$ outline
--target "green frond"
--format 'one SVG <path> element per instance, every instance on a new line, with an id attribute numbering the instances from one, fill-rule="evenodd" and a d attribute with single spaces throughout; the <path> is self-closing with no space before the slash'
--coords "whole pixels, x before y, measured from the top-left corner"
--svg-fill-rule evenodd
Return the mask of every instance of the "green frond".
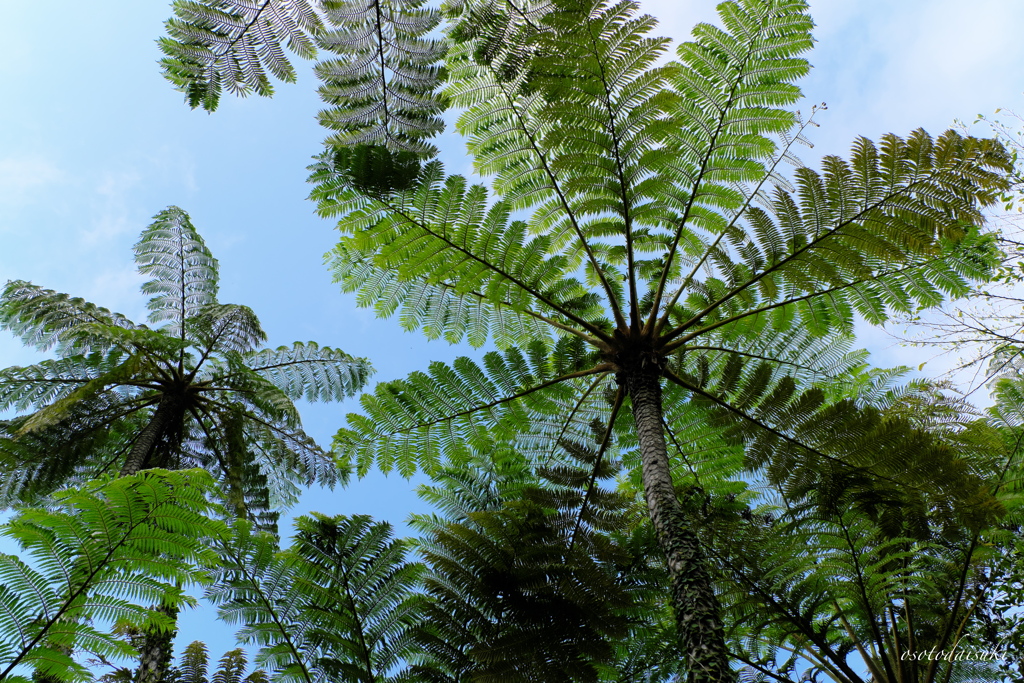
<path id="1" fill-rule="evenodd" d="M 360 401 L 366 414 L 348 414 L 348 427 L 339 430 L 334 439 L 333 450 L 342 465 L 353 464 L 361 475 L 375 463 L 386 472 L 395 466 L 403 476 L 409 476 L 419 468 L 429 471 L 442 464 L 463 462 L 471 449 L 487 450 L 493 441 L 514 440 L 517 434 L 529 433 L 532 415 L 554 415 L 559 408 L 587 389 L 588 376 L 600 372 L 590 368 L 594 360 L 590 354 L 572 355 L 566 352 L 577 345 L 566 339 L 552 349 L 538 341 L 523 351 L 512 347 L 504 353 L 492 352 L 485 355 L 482 367 L 466 357 L 457 359 L 452 366 L 434 362 L 428 373 L 414 373 L 406 379 L 379 384 L 373 394 L 365 394 Z"/>
<path id="2" fill-rule="evenodd" d="M 327 347 L 321 347 L 314 342 L 295 342 L 292 347 L 283 346 L 273 349 L 267 349 L 246 353 L 245 363 L 249 370 L 266 378 L 293 400 L 303 399 L 311 401 L 339 401 L 352 396 L 364 385 L 373 371 L 369 360 L 352 356 L 340 350 Z"/>
<path id="3" fill-rule="evenodd" d="M 66 654 L 76 648 L 105 658 L 125 658 L 136 654 L 129 643 L 99 629 L 97 622 L 142 626 L 165 625 L 166 615 L 145 606 L 154 603 L 187 604 L 192 600 L 182 592 L 181 585 L 208 583 L 205 568 L 217 562 L 208 544 L 224 535 L 224 525 L 209 518 L 213 509 L 207 499 L 213 483 L 207 474 L 200 471 L 170 472 L 152 470 L 137 476 L 95 481 L 54 495 L 50 508 L 23 508 L 0 529 L 0 534 L 17 542 L 26 557 L 0 555 L 0 594 L 0 679 L 25 666 L 62 680 L 91 681 L 90 671 Z"/>
<path id="4" fill-rule="evenodd" d="M 318 169 L 311 180 L 318 184 L 312 195 L 318 202 L 320 214 L 340 217 L 339 228 L 346 234 L 339 249 L 327 259 L 345 275 L 354 275 L 361 279 L 343 282 L 344 289 L 357 292 L 362 305 L 372 305 L 390 313 L 397 307 L 391 292 L 376 285 L 380 280 L 364 269 L 337 261 L 359 254 L 359 265 L 373 268 L 374 273 L 393 272 L 401 282 L 413 282 L 416 291 L 432 294 L 444 289 L 458 296 L 448 297 L 448 303 L 458 303 L 466 313 L 454 311 L 454 322 L 484 315 L 488 308 L 507 308 L 523 317 L 553 318 L 556 322 L 580 324 L 591 333 L 599 334 L 602 316 L 594 296 L 572 275 L 573 262 L 560 255 L 549 255 L 553 243 L 548 235 L 529 237 L 526 223 L 510 220 L 511 207 L 501 201 L 490 205 L 484 186 L 470 186 L 459 176 L 445 177 L 440 163 L 427 164 L 416 188 L 391 196 L 371 198 L 346 188 L 345 181 L 329 169 Z M 405 324 L 434 329 L 447 319 L 427 320 L 405 317 Z"/>
<path id="5" fill-rule="evenodd" d="M 134 248 L 136 262 L 140 274 L 153 277 L 142 286 L 143 293 L 155 295 L 148 301 L 151 322 L 167 320 L 173 321 L 163 329 L 171 334 L 179 335 L 189 319 L 200 315 L 204 307 L 215 304 L 219 278 L 218 265 L 184 211 L 172 206 L 157 214 L 153 223 L 144 230 Z"/>
<path id="6" fill-rule="evenodd" d="M 260 344 L 266 341 L 266 336 L 254 312 L 247 306 L 211 303 L 205 306 L 196 314 L 186 319 L 186 336 L 195 340 L 205 353 L 226 352 L 248 353 L 252 351 Z"/>
<path id="7" fill-rule="evenodd" d="M 813 332 L 849 328 L 855 312 L 874 324 L 886 321 L 891 315 L 933 306 L 948 296 L 963 296 L 972 280 L 983 279 L 994 265 L 991 239 L 977 231 L 983 221 L 980 213 L 1005 183 L 1006 152 L 988 141 L 962 137 L 951 131 L 935 139 L 918 130 L 906 139 L 888 134 L 878 146 L 864 139 L 856 142 L 849 162 L 830 156 L 823 161 L 824 176 L 805 168 L 798 169 L 796 195 L 777 188 L 770 207 L 751 207 L 746 213 L 754 230 L 748 231 L 739 246 L 756 255 L 748 266 L 723 273 L 721 280 L 693 288 L 685 304 L 671 314 L 683 323 L 667 336 L 693 337 L 747 316 L 770 313 L 777 327 L 798 320 Z M 765 240 L 764 248 L 753 241 L 755 236 Z"/>
<path id="8" fill-rule="evenodd" d="M 185 93 L 187 103 L 193 108 L 201 106 L 208 111 L 216 110 L 223 89 L 243 96 L 251 92 L 266 96 L 273 94 L 270 75 L 289 83 L 295 81 L 295 71 L 284 52 L 284 46 L 300 57 L 311 60 L 316 53 L 315 37 L 324 31 L 317 5 L 306 0 L 261 0 L 254 2 L 235 0 L 175 0 L 173 7 L 174 16 L 165 23 L 167 36 L 160 39 L 158 45 L 165 56 L 161 61 L 164 75 L 176 88 Z"/>
<path id="9" fill-rule="evenodd" d="M 94 324 L 133 330 L 139 327 L 120 314 L 68 295 L 45 289 L 24 281 L 7 281 L 0 302 L 0 328 L 9 330 L 22 339 L 25 344 L 43 352 L 59 344 L 61 355 L 80 352 L 82 340 L 76 333 L 84 326 Z M 90 338 L 88 345 L 91 351 L 104 351 L 111 347 Z"/>
<path id="10" fill-rule="evenodd" d="M 342 291 L 356 293 L 358 306 L 371 307 L 378 316 L 385 318 L 397 315 L 402 328 L 408 331 L 420 329 L 428 339 L 443 338 L 450 343 L 466 342 L 475 347 L 483 346 L 489 340 L 503 349 L 529 339 L 550 339 L 551 328 L 542 320 L 508 306 L 492 303 L 482 291 L 460 291 L 456 277 L 433 282 L 422 279 L 406 280 L 393 270 L 375 267 L 372 259 L 362 252 L 355 252 L 347 242 L 340 242 L 326 257 L 335 282 L 341 285 Z"/>
<path id="11" fill-rule="evenodd" d="M 185 649 L 181 656 L 181 662 L 179 667 L 170 671 L 168 677 L 176 683 L 210 683 L 207 675 L 209 660 L 207 646 L 201 641 L 192 641 Z"/>
<path id="12" fill-rule="evenodd" d="M 244 625 L 238 636 L 242 642 L 260 646 L 255 660 L 267 670 L 272 681 L 303 681 L 348 680 L 389 682 L 402 679 L 400 669 L 413 652 L 411 636 L 421 598 L 414 593 L 422 567 L 405 561 L 405 543 L 392 539 L 390 525 L 372 522 L 367 516 L 331 517 L 316 515 L 297 519 L 295 544 L 278 553 L 270 536 L 252 534 L 246 523 L 236 523 L 237 536 L 224 552 L 225 563 L 208 595 L 219 607 L 221 619 Z"/>
<path id="13" fill-rule="evenodd" d="M 814 498 L 826 511 L 853 505 L 881 523 L 894 535 L 930 534 L 929 525 L 963 524 L 978 529 L 1002 514 L 1000 505 L 990 497 L 979 471 L 972 464 L 985 449 L 997 449 L 1001 446 L 984 435 L 964 441 L 919 428 L 894 412 L 856 404 L 850 400 L 829 401 L 819 388 L 802 389 L 789 375 L 773 376 L 774 370 L 765 362 L 744 362 L 734 356 L 701 383 L 701 377 L 682 378 L 685 388 L 698 394 L 691 401 L 709 410 L 708 421 L 723 433 L 721 438 L 744 445 L 745 468 L 760 472 L 789 496 Z M 916 514 L 923 491 L 928 491 L 933 516 L 930 521 Z"/>
<path id="14" fill-rule="evenodd" d="M 627 497 L 601 487 L 618 472 L 607 459 L 598 464 L 596 452 L 578 444 L 566 444 L 565 464 L 533 472 L 499 454 L 477 455 L 470 466 L 438 471 L 433 485 L 420 493 L 440 507 L 444 515 L 416 516 L 412 521 L 423 537 L 416 547 L 426 563 L 424 613 L 428 627 L 419 637 L 427 656 L 416 670 L 446 680 L 511 680 L 592 681 L 611 660 L 614 644 L 647 620 L 661 574 L 644 566 L 643 554 L 631 555 L 629 532 L 636 521 L 636 511 Z M 508 467 L 494 468 L 495 456 Z"/>
<path id="15" fill-rule="evenodd" d="M 436 91 L 444 78 L 444 70 L 438 65 L 445 53 L 444 43 L 427 37 L 438 25 L 440 14 L 435 8 L 423 8 L 423 0 L 344 0 L 326 4 L 323 9 L 329 29 L 316 38 L 320 48 L 336 56 L 318 62 L 315 71 L 322 84 L 319 88 L 320 97 L 329 107 L 318 114 L 319 123 L 332 132 L 325 142 L 328 148 L 384 149 L 390 152 L 408 152 L 421 157 L 433 157 L 437 150 L 427 141 L 444 129 L 440 116 L 446 104 Z"/>
<path id="16" fill-rule="evenodd" d="M 44 405 L 61 399 L 99 377 L 114 371 L 125 362 L 125 353 L 120 349 L 115 348 L 104 352 L 98 351 L 85 355 L 71 355 L 56 359 L 43 361 L 35 365 L 24 367 L 15 366 L 0 370 L 0 409 L 23 411 L 33 406 Z"/>
<path id="17" fill-rule="evenodd" d="M 213 675 L 211 679 L 211 683 L 242 683 L 242 676 L 244 675 L 248 662 L 242 650 L 237 648 L 224 654 L 219 662 L 217 671 Z"/>
<path id="18" fill-rule="evenodd" d="M 129 385 L 141 375 L 140 371 L 146 369 L 146 360 L 138 356 L 130 356 L 119 365 L 76 387 L 70 392 L 33 413 L 20 423 L 18 434 L 26 434 L 40 431 L 66 421 L 80 404 L 94 401 L 109 388 L 114 386 Z"/>

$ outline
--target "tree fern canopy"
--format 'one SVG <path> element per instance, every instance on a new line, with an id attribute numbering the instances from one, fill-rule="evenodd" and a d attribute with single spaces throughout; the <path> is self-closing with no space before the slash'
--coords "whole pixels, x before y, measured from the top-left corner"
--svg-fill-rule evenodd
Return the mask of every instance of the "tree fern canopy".
<path id="1" fill-rule="evenodd" d="M 134 248 L 138 271 L 148 278 L 142 291 L 149 295 L 150 323 L 163 323 L 153 329 L 79 299 L 20 281 L 8 282 L 0 302 L 0 324 L 39 349 L 56 347 L 58 358 L 31 366 L 0 369 L 0 408 L 33 412 L 0 423 L 0 454 L 6 504 L 49 491 L 93 473 L 119 470 L 127 475 L 149 467 L 201 467 L 216 474 L 231 510 L 273 524 L 277 507 L 294 499 L 299 482 L 333 484 L 340 477 L 333 461 L 303 431 L 293 400 L 339 400 L 359 390 L 372 370 L 367 361 L 312 342 L 263 350 L 266 336 L 250 308 L 217 302 L 218 264 L 183 210 L 171 207 L 157 215 Z"/>

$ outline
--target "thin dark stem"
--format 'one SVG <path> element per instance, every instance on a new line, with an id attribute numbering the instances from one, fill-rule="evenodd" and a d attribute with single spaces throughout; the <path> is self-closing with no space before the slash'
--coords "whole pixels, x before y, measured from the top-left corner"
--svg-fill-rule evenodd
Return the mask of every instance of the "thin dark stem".
<path id="1" fill-rule="evenodd" d="M 632 226 L 632 204 L 627 187 L 622 157 L 620 134 L 616 128 L 616 113 L 612 100 L 612 93 L 605 69 L 605 61 L 598 46 L 598 37 L 594 35 L 592 23 L 588 20 L 587 27 L 595 59 L 595 63 L 598 67 L 604 96 L 603 101 L 606 110 L 608 134 L 612 142 L 612 153 L 616 166 L 616 177 L 619 187 L 619 195 L 622 202 L 622 215 L 624 230 L 628 285 L 630 304 L 630 329 L 639 330 L 639 305 Z"/>
<path id="2" fill-rule="evenodd" d="M 588 370 L 571 373 L 558 377 L 513 395 L 438 418 L 429 422 L 419 423 L 403 430 L 398 430 L 393 433 L 405 433 L 413 430 L 428 427 L 445 422 L 519 399 L 562 382 L 601 373 L 606 373 L 612 369 L 611 365 L 601 364 Z"/>
<path id="3" fill-rule="evenodd" d="M 569 428 L 570 425 L 585 402 L 590 395 L 603 380 L 607 378 L 608 373 L 603 373 L 596 378 L 586 390 L 573 407 L 561 428 L 558 435 L 554 440 L 555 445 L 549 453 L 546 462 L 548 462 L 554 455 L 559 443 Z"/>
<path id="4" fill-rule="evenodd" d="M 736 223 L 749 207 L 753 199 L 757 197 L 762 187 L 772 176 L 795 142 L 800 139 L 804 129 L 812 122 L 814 112 L 800 127 L 796 134 L 786 145 L 782 153 L 777 156 L 770 169 L 763 177 L 738 210 L 728 224 L 705 251 L 664 308 L 664 313 L 654 329 L 659 333 L 668 322 L 671 310 L 688 286 L 723 238 L 732 230 Z M 654 306 L 651 317 L 656 316 L 664 287 L 667 283 L 670 260 L 663 272 Z M 671 259 L 678 244 L 686 218 L 686 213 L 680 223 L 680 228 L 673 244 L 673 249 L 669 253 L 669 259 Z M 687 213 L 692 205 L 692 196 L 687 208 Z"/>
<path id="5" fill-rule="evenodd" d="M 840 514 L 837 520 L 842 531 L 856 575 L 855 585 L 858 591 L 860 598 L 863 602 L 863 608 L 868 617 L 869 626 L 877 647 L 878 657 L 881 662 L 888 680 L 895 682 L 895 674 L 891 667 L 886 651 L 887 650 L 885 640 L 879 628 L 867 590 L 866 581 L 860 561 L 860 553 L 850 536 L 850 531 Z M 870 665 L 869 659 L 866 663 Z"/>
<path id="6" fill-rule="evenodd" d="M 609 421 L 596 456 L 592 473 L 588 483 L 582 504 L 576 520 L 567 553 L 571 553 L 576 542 L 599 472 L 603 457 L 609 444 L 615 421 L 625 398 L 625 391 L 620 387 L 616 394 Z"/>
<path id="7" fill-rule="evenodd" d="M 529 141 L 531 147 L 539 159 L 541 166 L 551 185 L 574 231 L 601 283 L 617 324 L 621 327 L 625 327 L 626 323 L 613 290 L 590 245 L 585 236 L 576 216 L 569 203 L 544 153 L 540 148 L 533 133 L 526 124 L 521 113 L 514 105 L 514 99 L 506 92 L 504 80 L 499 76 L 495 80 L 509 104 L 509 108 L 514 114 L 520 130 Z"/>

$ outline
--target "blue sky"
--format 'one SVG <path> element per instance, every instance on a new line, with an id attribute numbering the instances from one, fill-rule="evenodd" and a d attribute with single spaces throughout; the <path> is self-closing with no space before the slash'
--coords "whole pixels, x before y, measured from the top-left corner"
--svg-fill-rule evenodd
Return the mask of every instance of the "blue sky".
<path id="1" fill-rule="evenodd" d="M 279 86 L 275 99 L 226 97 L 215 115 L 189 110 L 159 74 L 155 41 L 169 12 L 166 2 L 110 0 L 84 3 L 7 3 L 0 42 L 0 76 L 7 104 L 0 108 L 0 280 L 22 279 L 80 296 L 143 321 L 146 312 L 131 258 L 131 246 L 152 215 L 171 203 L 186 209 L 221 263 L 221 301 L 250 305 L 260 317 L 273 345 L 312 340 L 370 358 L 377 369 L 375 380 L 388 380 L 471 351 L 402 332 L 395 320 L 377 320 L 332 284 L 321 259 L 335 239 L 331 224 L 316 218 L 306 197 L 305 167 L 323 137 L 313 117 L 319 107 L 309 66 L 301 64 L 299 84 Z M 808 103 L 828 103 L 811 135 L 816 148 L 802 152 L 808 163 L 821 154 L 844 153 L 856 135 L 905 134 L 921 125 L 935 135 L 958 118 L 969 120 L 1002 106 L 1023 111 L 1024 3 L 1012 0 L 820 0 L 811 3 L 819 44 L 809 58 L 816 68 L 802 84 Z M 309 493 L 299 507 L 331 514 L 359 512 L 401 524 L 412 510 L 422 510 L 406 480 L 373 475 L 341 491 Z M 643 9 L 660 18 L 664 35 L 685 39 L 695 21 L 714 21 L 714 0 L 642 1 Z M 183 618 L 181 642 L 207 638 L 214 656 L 232 646 L 229 627 L 212 622 L 207 612 Z M 302 407 L 307 430 L 324 445 L 355 403 Z M 862 339 L 880 365 L 917 364 L 927 359 L 920 351 L 895 348 L 885 334 L 866 330 Z M 41 358 L 7 333 L 0 333 L 0 365 L 26 365 Z M 469 170 L 457 137 L 446 133 L 442 145 L 449 170 Z"/>

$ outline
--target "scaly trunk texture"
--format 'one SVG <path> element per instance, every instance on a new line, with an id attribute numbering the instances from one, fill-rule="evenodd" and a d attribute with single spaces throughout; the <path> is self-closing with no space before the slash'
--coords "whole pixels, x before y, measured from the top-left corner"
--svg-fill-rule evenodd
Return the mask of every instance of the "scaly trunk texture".
<path id="1" fill-rule="evenodd" d="M 146 468 L 147 463 L 160 438 L 172 421 L 176 414 L 180 412 L 180 401 L 168 396 L 163 396 L 160 401 L 156 410 L 147 424 L 139 434 L 120 472 L 120 476 L 131 476 Z"/>
<path id="2" fill-rule="evenodd" d="M 154 629 L 150 629 L 145 632 L 140 650 L 140 663 L 133 680 L 134 683 L 163 683 L 169 670 L 173 655 L 173 642 L 177 628 L 165 631 L 158 631 Z M 179 609 L 162 605 L 157 610 L 175 620 Z"/>
<path id="3" fill-rule="evenodd" d="M 666 557 L 671 577 L 672 602 L 676 615 L 678 630 L 690 675 L 688 680 L 693 683 L 735 683 L 735 675 L 730 668 L 719 604 L 712 587 L 698 539 L 685 523 L 673 485 L 662 422 L 662 398 L 659 376 L 642 367 L 625 373 L 625 384 L 630 396 L 642 460 L 642 477 L 647 507 L 661 547 Z"/>

